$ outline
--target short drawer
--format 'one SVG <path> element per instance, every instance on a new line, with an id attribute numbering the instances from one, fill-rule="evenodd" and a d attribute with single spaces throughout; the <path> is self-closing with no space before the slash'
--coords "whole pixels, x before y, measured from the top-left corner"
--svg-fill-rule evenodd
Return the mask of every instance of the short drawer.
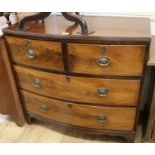
<path id="1" fill-rule="evenodd" d="M 144 62 L 145 56 L 145 46 L 143 45 L 101 45 L 83 44 L 79 44 L 69 43 L 68 46 L 69 59 L 70 71 L 76 73 L 93 74 L 123 76 L 141 76 L 143 73 Z"/>
<path id="2" fill-rule="evenodd" d="M 48 41 L 42 41 L 25 39 L 10 37 L 6 37 L 7 47 L 8 45 L 9 52 L 11 59 L 11 61 L 17 63 L 30 66 L 46 69 L 62 71 L 64 70 L 63 63 L 62 52 L 61 47 L 61 43 Z"/>
<path id="3" fill-rule="evenodd" d="M 133 130 L 134 126 L 136 112 L 136 108 L 120 108 L 106 107 L 102 107 L 83 105 L 65 102 L 60 101 L 43 97 L 29 93 L 25 91 L 21 91 L 21 94 L 23 102 L 28 113 L 32 113 L 41 116 L 50 120 L 52 120 L 72 125 L 75 125 L 85 127 L 101 129 L 114 130 Z"/>
<path id="4" fill-rule="evenodd" d="M 140 85 L 141 81 L 139 80 L 130 80 L 108 79 L 95 78 L 77 77 L 68 77 L 64 75 L 62 75 L 38 71 L 17 66 L 14 66 L 14 67 L 16 74 L 17 79 L 17 83 L 20 88 L 34 92 L 43 95 L 71 101 L 78 102 L 90 103 L 112 105 L 133 105 L 133 106 L 137 105 L 139 96 Z"/>

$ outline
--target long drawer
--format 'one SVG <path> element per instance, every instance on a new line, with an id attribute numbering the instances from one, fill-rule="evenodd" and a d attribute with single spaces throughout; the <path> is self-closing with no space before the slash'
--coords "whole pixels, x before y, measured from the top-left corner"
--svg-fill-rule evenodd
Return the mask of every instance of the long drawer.
<path id="1" fill-rule="evenodd" d="M 31 66 L 40 68 L 53 70 L 62 71 L 64 70 L 63 60 L 62 56 L 61 43 L 48 41 L 44 41 L 34 40 L 24 39 L 12 37 L 6 37 L 6 41 L 8 46 L 10 55 L 11 57 L 11 61 L 21 64 Z"/>
<path id="2" fill-rule="evenodd" d="M 79 44 L 69 43 L 68 46 L 68 54 L 70 69 L 71 72 L 89 74 L 93 74 L 121 76 L 140 76 L 143 74 L 143 70 L 145 57 L 145 51 L 146 49 L 144 45 L 103 45 L 83 44 Z"/>
<path id="3" fill-rule="evenodd" d="M 83 105 L 60 101 L 43 97 L 29 93 L 25 91 L 20 91 L 22 98 L 22 100 L 28 113 L 32 113 L 41 116 L 50 120 L 54 120 L 60 122 L 72 125 L 77 125 L 79 126 L 92 128 L 110 130 L 133 130 L 135 121 L 136 109 L 134 108 L 123 108 L 103 107 L 93 106 Z"/>
<path id="4" fill-rule="evenodd" d="M 17 66 L 13 66 L 16 74 L 17 79 L 17 83 L 20 88 L 34 92 L 43 95 L 71 101 L 75 101 L 79 102 L 88 103 L 102 104 L 109 105 L 122 105 L 126 106 L 131 105 L 135 106 L 138 102 L 140 86 L 141 81 L 139 80 L 129 80 L 107 79 L 96 78 L 76 77 L 67 77 L 64 75 L 62 75 L 50 73 L 29 69 Z"/>

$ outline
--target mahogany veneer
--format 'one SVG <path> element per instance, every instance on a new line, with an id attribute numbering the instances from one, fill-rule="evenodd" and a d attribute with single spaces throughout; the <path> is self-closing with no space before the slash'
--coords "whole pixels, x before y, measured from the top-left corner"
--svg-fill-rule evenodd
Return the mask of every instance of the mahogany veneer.
<path id="1" fill-rule="evenodd" d="M 29 93 L 25 91 L 21 91 L 21 95 L 23 96 L 23 102 L 25 105 L 26 110 L 27 109 L 28 113 L 33 113 L 49 119 L 69 124 L 83 126 L 91 128 L 101 129 L 116 130 L 133 130 L 134 126 L 134 122 L 136 114 L 136 109 L 134 108 L 104 107 L 83 105 L 66 102 L 60 101 L 56 101 L 56 100 L 43 97 Z M 99 121 L 99 117 L 103 115 L 103 114 L 107 116 L 107 120 L 104 121 L 106 122 Z M 41 107 L 47 105 L 46 109 L 47 108 L 46 110 L 41 109 Z"/>
<path id="2" fill-rule="evenodd" d="M 20 102 L 19 96 L 17 90 L 17 86 L 15 85 L 15 81 L 9 60 L 5 45 L 4 38 L 0 37 L 0 113 L 7 115 L 10 115 L 12 118 L 17 124 L 17 125 L 21 126 L 23 125 L 25 121 L 22 108 Z"/>
<path id="3" fill-rule="evenodd" d="M 99 104 L 113 105 L 136 106 L 138 102 L 140 87 L 140 80 L 128 80 L 110 79 L 96 78 L 74 77 L 69 77 L 69 79 L 64 75 L 60 75 L 56 74 L 43 72 L 25 68 L 17 66 L 13 66 L 17 76 L 17 85 L 21 88 L 41 95 L 48 96 L 60 99 L 77 102 L 81 102 Z M 100 96 L 97 91 L 98 89 L 103 87 L 103 88 L 107 88 L 108 92 L 107 96 Z M 39 87 L 35 87 L 34 84 L 35 79 L 37 79 L 41 81 L 41 85 Z"/>
<path id="4" fill-rule="evenodd" d="M 61 47 L 61 43 L 56 42 L 52 42 L 52 43 L 48 41 L 25 40 L 18 38 L 7 37 L 6 42 L 7 40 L 8 47 L 10 51 L 11 60 L 14 62 L 19 63 L 21 63 L 25 65 L 28 65 L 40 68 L 42 68 L 61 71 L 65 69 L 63 67 L 62 54 Z M 34 50 L 36 55 L 35 56 L 33 59 L 29 59 L 26 57 L 25 56 L 25 50 L 26 52 L 29 48 Z"/>
<path id="5" fill-rule="evenodd" d="M 19 31 L 16 24 L 8 28 L 3 30 L 10 60 L 18 88 L 26 118 L 30 123 L 32 118 L 44 121 L 51 122 L 52 124 L 69 127 L 84 131 L 93 134 L 104 134 L 122 136 L 126 138 L 128 142 L 133 142 L 135 136 L 139 115 L 141 105 L 144 104 L 142 98 L 144 94 L 144 80 L 146 76 L 146 64 L 148 57 L 148 52 L 150 41 L 150 23 L 148 19 L 105 17 L 85 17 L 89 28 L 95 32 L 87 36 L 83 36 L 78 33 L 80 27 L 69 22 L 60 16 L 53 15 L 46 18 L 43 23 L 35 22 L 30 22 L 25 25 L 30 28 L 23 31 Z"/>
<path id="6" fill-rule="evenodd" d="M 70 67 L 70 71 L 72 72 L 93 74 L 93 73 L 97 74 L 106 75 L 131 76 L 129 75 L 136 76 L 140 76 L 143 74 L 143 70 L 146 46 L 142 45 L 99 45 L 79 44 L 68 44 L 68 49 L 69 53 L 68 56 Z M 110 58 L 110 63 L 108 67 L 104 67 L 100 66 L 96 63 L 96 59 L 103 56 L 106 57 Z"/>

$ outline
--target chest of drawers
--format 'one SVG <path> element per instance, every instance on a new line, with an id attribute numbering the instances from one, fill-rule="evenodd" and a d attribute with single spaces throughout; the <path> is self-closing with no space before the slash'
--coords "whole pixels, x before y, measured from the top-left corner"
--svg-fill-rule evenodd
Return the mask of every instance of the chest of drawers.
<path id="1" fill-rule="evenodd" d="M 59 21 L 53 20 L 49 17 L 43 24 L 35 23 L 29 23 L 30 29 L 22 33 L 16 29 L 16 25 L 4 30 L 5 39 L 8 53 L 16 81 L 23 108 L 26 116 L 29 121 L 33 118 L 44 121 L 50 122 L 53 124 L 73 128 L 94 134 L 104 134 L 122 136 L 126 138 L 128 142 L 133 142 L 135 136 L 140 104 L 140 100 L 142 96 L 143 80 L 145 76 L 146 64 L 150 39 L 143 31 L 136 31 L 133 24 L 133 29 L 123 27 L 124 20 L 135 20 L 133 19 L 124 19 L 118 18 L 118 21 L 111 18 L 111 22 L 115 21 L 115 25 L 119 22 L 123 29 L 117 29 L 112 32 L 112 28 L 102 27 L 102 23 L 109 18 L 103 17 L 88 17 L 90 24 L 95 31 L 95 33 L 88 36 L 82 36 L 76 33 L 78 28 L 71 29 L 69 22 L 62 24 L 57 21 L 63 22 L 61 17 L 57 17 Z M 62 33 L 66 28 L 70 35 L 64 36 Z M 144 22 L 145 27 L 149 26 L 148 19 Z M 52 25 L 47 24 L 49 19 L 51 23 L 56 23 Z M 136 23 L 141 24 L 141 20 Z"/>

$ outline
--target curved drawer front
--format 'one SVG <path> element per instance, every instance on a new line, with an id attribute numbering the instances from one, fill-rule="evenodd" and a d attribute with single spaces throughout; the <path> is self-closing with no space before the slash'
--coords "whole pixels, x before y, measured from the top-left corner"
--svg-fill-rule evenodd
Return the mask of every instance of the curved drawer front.
<path id="1" fill-rule="evenodd" d="M 102 45 L 82 44 L 75 44 L 69 43 L 71 44 L 68 44 L 69 57 L 70 71 L 73 72 L 77 73 L 94 74 L 122 76 L 141 76 L 143 73 L 144 62 L 145 54 L 145 46 L 143 45 Z"/>
<path id="2" fill-rule="evenodd" d="M 56 42 L 44 41 L 33 40 L 17 38 L 10 37 L 6 37 L 6 41 L 8 45 L 11 58 L 11 61 L 25 65 L 36 67 L 40 68 L 47 69 L 62 71 L 64 70 L 63 63 L 62 52 L 61 47 L 61 43 Z"/>
<path id="3" fill-rule="evenodd" d="M 69 78 L 64 75 L 55 74 L 39 71 L 38 71 L 17 66 L 14 66 L 15 71 L 16 73 L 18 86 L 23 89 L 31 91 L 41 95 L 53 97 L 66 100 L 86 103 L 90 103 L 112 105 L 136 105 L 138 100 L 139 94 L 140 84 L 140 80 L 125 80 L 105 79 L 93 78 L 75 77 L 71 77 Z"/>
<path id="4" fill-rule="evenodd" d="M 26 109 L 29 113 L 32 113 L 41 116 L 50 120 L 54 120 L 60 122 L 72 125 L 75 125 L 85 127 L 101 129 L 116 130 L 133 130 L 134 126 L 136 112 L 136 108 L 119 108 L 103 107 L 91 106 L 76 104 L 65 102 L 55 100 L 43 97 L 29 93 L 25 91 L 21 91 L 22 99 Z"/>

